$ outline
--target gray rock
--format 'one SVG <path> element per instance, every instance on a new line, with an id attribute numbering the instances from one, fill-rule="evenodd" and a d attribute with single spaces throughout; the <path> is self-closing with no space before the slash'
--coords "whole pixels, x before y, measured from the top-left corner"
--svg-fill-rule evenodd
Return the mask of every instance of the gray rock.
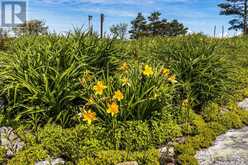
<path id="1" fill-rule="evenodd" d="M 37 165 L 64 165 L 65 163 L 65 161 L 61 158 L 56 158 L 58 159 L 54 159 L 49 161 L 49 160 L 42 161 L 38 161 L 34 164 Z"/>
<path id="2" fill-rule="evenodd" d="M 5 156 L 10 157 L 14 156 L 16 152 L 20 150 L 25 145 L 24 142 L 22 142 L 20 138 L 16 135 L 13 129 L 14 128 L 8 127 L 1 127 L 0 130 L 0 142 L 1 146 L 5 147 L 7 150 L 7 155 Z"/>
<path id="3" fill-rule="evenodd" d="M 243 101 L 238 103 L 238 106 L 243 109 L 248 110 L 248 98 L 247 98 Z"/>
<path id="4" fill-rule="evenodd" d="M 165 146 L 160 148 L 159 150 L 160 156 L 160 164 L 162 165 L 166 165 L 170 163 L 174 164 L 175 162 L 175 150 L 173 144 L 169 144 Z"/>
<path id="5" fill-rule="evenodd" d="M 198 160 L 200 165 L 247 165 L 248 159 L 248 127 L 247 127 L 237 130 L 231 130 L 225 134 L 218 137 L 215 142 L 213 146 L 207 149 L 197 152 L 196 157 Z"/>
<path id="6" fill-rule="evenodd" d="M 136 161 L 129 161 L 127 162 L 119 163 L 116 165 L 138 165 L 138 162 Z"/>
<path id="7" fill-rule="evenodd" d="M 5 102 L 1 97 L 0 99 L 0 109 L 4 107 L 5 103 Z"/>

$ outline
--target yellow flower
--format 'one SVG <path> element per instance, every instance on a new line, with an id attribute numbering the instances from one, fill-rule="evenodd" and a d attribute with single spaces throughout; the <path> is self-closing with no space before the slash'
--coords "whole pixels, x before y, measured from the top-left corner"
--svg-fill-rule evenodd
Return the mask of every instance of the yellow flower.
<path id="1" fill-rule="evenodd" d="M 109 104 L 108 106 L 107 113 L 111 113 L 112 117 L 113 116 L 119 112 L 119 107 L 114 101 L 111 105 Z"/>
<path id="2" fill-rule="evenodd" d="M 122 85 L 123 86 L 131 86 L 129 82 L 128 78 L 124 77 L 126 78 L 121 79 Z"/>
<path id="3" fill-rule="evenodd" d="M 150 65 L 145 65 L 143 73 L 143 75 L 148 76 L 148 77 L 153 75 L 154 73 L 152 67 L 148 66 Z"/>
<path id="4" fill-rule="evenodd" d="M 120 67 L 119 69 L 123 71 L 127 71 L 129 68 L 129 66 L 125 61 Z"/>
<path id="5" fill-rule="evenodd" d="M 90 124 L 94 121 L 96 120 L 96 113 L 95 112 L 87 111 L 89 112 L 84 112 L 83 117 L 83 121 L 87 121 L 88 123 L 89 124 Z"/>
<path id="6" fill-rule="evenodd" d="M 173 75 L 169 77 L 168 80 L 173 83 L 174 83 L 178 82 L 176 80 L 176 75 Z"/>
<path id="7" fill-rule="evenodd" d="M 113 98 L 118 100 L 119 101 L 120 101 L 124 98 L 123 93 L 119 90 L 117 91 L 116 91 L 113 97 Z"/>
<path id="8" fill-rule="evenodd" d="M 102 95 L 105 88 L 106 89 L 107 88 L 102 81 L 98 81 L 97 83 L 93 88 L 95 92 L 96 95 Z"/>
<path id="9" fill-rule="evenodd" d="M 162 70 L 162 74 L 166 77 L 168 77 L 170 73 L 170 70 L 166 68 L 163 68 Z"/>

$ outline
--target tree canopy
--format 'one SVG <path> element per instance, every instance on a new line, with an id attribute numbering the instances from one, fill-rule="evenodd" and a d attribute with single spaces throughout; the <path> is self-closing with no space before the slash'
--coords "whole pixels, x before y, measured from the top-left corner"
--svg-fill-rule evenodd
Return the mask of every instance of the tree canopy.
<path id="1" fill-rule="evenodd" d="M 130 31 L 128 32 L 131 34 L 131 38 L 134 39 L 141 38 L 139 37 L 154 36 L 171 36 L 184 35 L 187 33 L 188 29 L 181 23 L 180 23 L 176 20 L 169 21 L 166 19 L 161 19 L 161 13 L 159 12 L 152 12 L 151 15 L 146 18 L 141 14 L 143 13 L 138 13 L 137 17 L 131 22 L 131 24 L 132 26 Z"/>
<path id="2" fill-rule="evenodd" d="M 233 16 L 234 18 L 229 21 L 230 26 L 229 30 L 242 30 L 245 35 L 248 34 L 247 22 L 248 12 L 247 8 L 248 2 L 248 0 L 224 0 L 226 1 L 218 5 L 220 8 L 221 9 L 220 14 L 223 15 L 229 16 Z"/>
<path id="3" fill-rule="evenodd" d="M 128 31 L 128 24 L 124 23 L 119 23 L 121 24 L 112 25 L 111 29 L 110 27 L 110 32 L 112 33 L 114 37 L 116 37 L 120 39 L 124 39 Z"/>

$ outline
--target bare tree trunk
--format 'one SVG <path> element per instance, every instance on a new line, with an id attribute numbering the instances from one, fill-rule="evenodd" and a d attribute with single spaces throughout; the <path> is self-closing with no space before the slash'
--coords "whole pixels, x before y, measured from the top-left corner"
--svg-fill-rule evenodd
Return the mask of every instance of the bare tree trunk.
<path id="1" fill-rule="evenodd" d="M 247 9 L 248 5 L 247 7 L 248 3 L 248 0 L 244 0 L 244 18 L 243 16 L 244 20 L 243 19 L 244 23 L 242 24 L 244 24 L 243 31 L 244 35 L 247 35 L 248 33 L 247 29 L 248 31 L 247 26 L 247 16 L 248 12 L 247 14 Z"/>

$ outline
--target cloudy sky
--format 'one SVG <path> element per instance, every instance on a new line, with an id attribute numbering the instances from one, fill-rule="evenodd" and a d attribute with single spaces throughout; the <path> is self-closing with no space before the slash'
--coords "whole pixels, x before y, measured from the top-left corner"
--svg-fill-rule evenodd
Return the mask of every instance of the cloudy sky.
<path id="1" fill-rule="evenodd" d="M 62 32 L 67 31 L 76 27 L 87 26 L 87 19 L 88 15 L 92 15 L 94 18 L 94 27 L 97 32 L 99 29 L 99 17 L 100 13 L 104 13 L 106 15 L 105 22 L 105 31 L 107 31 L 112 24 L 121 23 L 119 22 L 128 23 L 133 19 L 134 19 L 138 12 L 142 12 L 145 16 L 154 11 L 159 11 L 163 14 L 162 17 L 169 19 L 167 20 L 177 19 L 182 22 L 193 32 L 203 32 L 210 35 L 213 34 L 213 30 L 215 25 L 217 26 L 217 33 L 221 34 L 221 27 L 224 25 L 227 30 L 228 26 L 228 17 L 219 15 L 219 11 L 217 4 L 225 0 L 29 0 L 29 14 L 28 12 L 29 19 L 42 19 L 48 24 L 50 31 Z M 227 33 L 233 34 L 233 32 L 229 32 Z"/>

